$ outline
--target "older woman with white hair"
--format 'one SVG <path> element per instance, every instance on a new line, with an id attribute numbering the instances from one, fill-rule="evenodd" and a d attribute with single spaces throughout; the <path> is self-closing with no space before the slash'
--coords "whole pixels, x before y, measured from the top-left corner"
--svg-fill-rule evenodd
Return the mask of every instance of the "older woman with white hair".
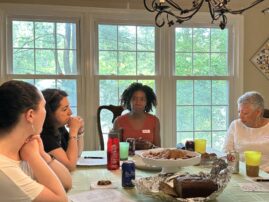
<path id="1" fill-rule="evenodd" d="M 261 168 L 265 171 L 269 172 L 269 119 L 263 117 L 264 109 L 264 100 L 261 94 L 252 90 L 251 92 L 247 92 L 240 97 L 237 102 L 238 106 L 239 119 L 234 120 L 230 125 L 228 130 L 227 135 L 224 146 L 224 151 L 227 152 L 231 151 L 235 151 L 239 152 L 240 156 L 247 150 L 253 150 L 262 152 L 262 161 Z"/>

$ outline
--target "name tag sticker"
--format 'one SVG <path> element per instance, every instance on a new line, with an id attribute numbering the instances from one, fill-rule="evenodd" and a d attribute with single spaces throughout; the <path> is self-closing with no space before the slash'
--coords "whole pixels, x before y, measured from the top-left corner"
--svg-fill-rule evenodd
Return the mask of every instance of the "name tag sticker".
<path id="1" fill-rule="evenodd" d="M 142 130 L 142 133 L 148 133 L 146 134 L 150 133 L 150 130 L 149 129 L 146 129 Z"/>

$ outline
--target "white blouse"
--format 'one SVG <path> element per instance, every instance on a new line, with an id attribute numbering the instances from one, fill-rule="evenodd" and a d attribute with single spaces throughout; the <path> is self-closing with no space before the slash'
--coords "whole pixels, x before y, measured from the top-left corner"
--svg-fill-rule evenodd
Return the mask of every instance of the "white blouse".
<path id="1" fill-rule="evenodd" d="M 269 123 L 266 124 L 266 125 L 259 128 L 252 128 L 248 127 L 242 123 L 240 119 L 237 119 L 232 122 L 229 127 L 224 146 L 223 150 L 226 152 L 234 150 L 239 152 L 240 154 L 240 159 L 243 160 L 244 158 L 244 151 L 249 150 L 258 151 L 262 152 L 262 162 L 260 167 L 265 170 L 269 169 Z"/>

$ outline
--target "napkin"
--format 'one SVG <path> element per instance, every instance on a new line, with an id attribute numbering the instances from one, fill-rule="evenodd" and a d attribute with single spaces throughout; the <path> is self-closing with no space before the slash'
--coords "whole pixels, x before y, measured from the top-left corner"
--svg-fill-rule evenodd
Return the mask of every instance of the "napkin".
<path id="1" fill-rule="evenodd" d="M 269 183 L 266 182 L 266 183 L 262 182 L 264 183 L 249 182 L 247 183 L 239 183 L 239 185 L 242 191 L 249 192 L 269 192 Z M 267 184 L 267 187 L 266 185 Z"/>

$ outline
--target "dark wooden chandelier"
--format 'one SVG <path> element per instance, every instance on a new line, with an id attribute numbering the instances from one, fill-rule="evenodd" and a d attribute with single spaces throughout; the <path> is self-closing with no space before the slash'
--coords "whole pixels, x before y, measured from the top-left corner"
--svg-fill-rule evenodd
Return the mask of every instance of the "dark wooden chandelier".
<path id="1" fill-rule="evenodd" d="M 235 14 L 241 14 L 245 11 L 264 1 L 265 0 L 256 0 L 249 5 L 244 8 L 239 9 L 235 10 L 230 9 L 228 5 L 231 0 L 193 0 L 191 8 L 186 9 L 181 7 L 180 4 L 183 0 L 144 0 L 144 5 L 147 10 L 151 12 L 157 12 L 155 18 L 155 22 L 156 26 L 161 27 L 166 23 L 170 26 L 174 25 L 174 21 L 180 24 L 191 19 L 200 9 L 204 2 L 208 4 L 209 12 L 212 19 L 212 23 L 215 21 L 219 21 L 219 27 L 223 30 L 226 26 L 227 22 L 227 18 L 226 13 Z"/>

